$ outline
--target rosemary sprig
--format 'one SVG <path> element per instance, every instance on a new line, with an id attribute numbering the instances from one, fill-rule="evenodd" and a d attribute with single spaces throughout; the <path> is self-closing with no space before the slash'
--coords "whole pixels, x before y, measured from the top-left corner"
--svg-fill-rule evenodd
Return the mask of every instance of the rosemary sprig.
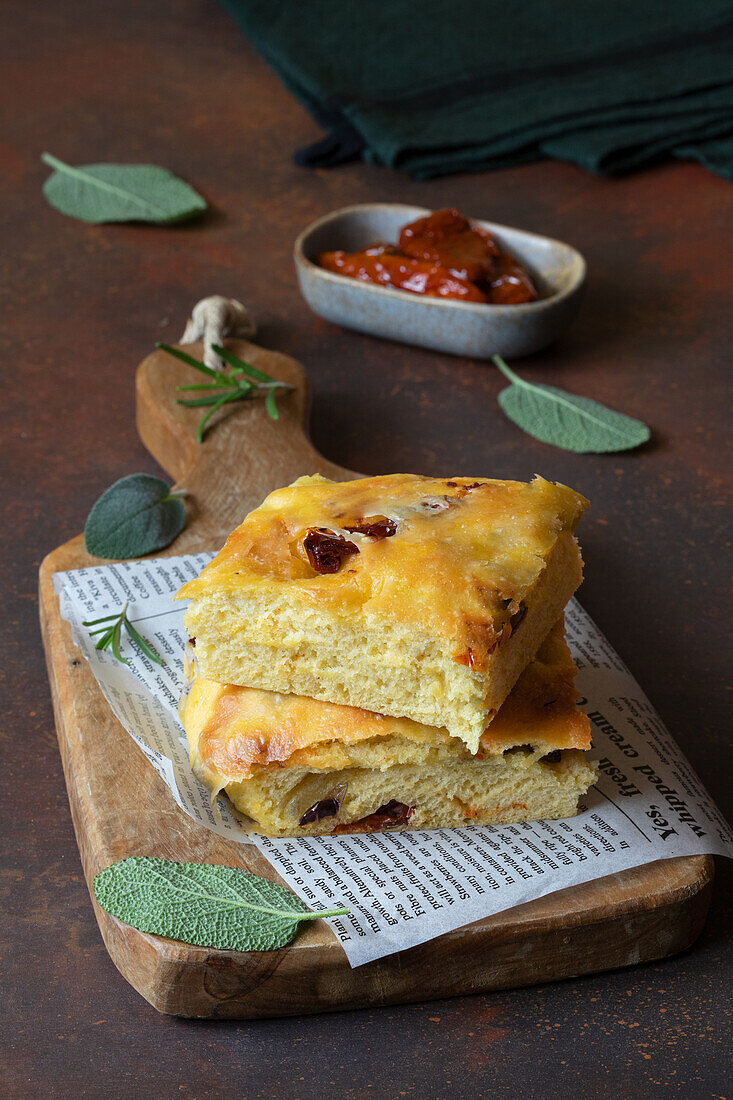
<path id="1" fill-rule="evenodd" d="M 110 648 L 116 659 L 129 666 L 129 661 L 121 655 L 120 646 L 123 629 L 127 632 L 135 646 L 152 661 L 162 666 L 164 662 L 145 641 L 133 626 L 127 616 L 127 601 L 121 611 L 95 620 L 83 621 L 82 625 L 86 627 L 100 627 L 89 631 L 90 637 L 101 635 L 95 646 L 96 650 L 106 650 Z"/>
<path id="2" fill-rule="evenodd" d="M 293 390 L 292 386 L 274 379 L 264 372 L 247 363 L 230 351 L 218 345 L 212 345 L 213 350 L 230 368 L 228 373 L 214 371 L 198 360 L 174 347 L 158 342 L 155 346 L 209 377 L 212 381 L 205 384 L 177 386 L 177 391 L 204 391 L 206 396 L 188 399 L 176 399 L 178 403 L 186 407 L 210 407 L 198 425 L 197 438 L 201 444 L 209 420 L 219 408 L 226 404 L 251 398 L 264 397 L 267 413 L 275 421 L 279 416 L 275 401 L 276 390 Z"/>

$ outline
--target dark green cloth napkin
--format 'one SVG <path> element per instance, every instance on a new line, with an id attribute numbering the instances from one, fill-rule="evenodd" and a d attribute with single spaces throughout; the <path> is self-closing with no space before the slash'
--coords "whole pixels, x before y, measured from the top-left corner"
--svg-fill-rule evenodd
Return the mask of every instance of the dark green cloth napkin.
<path id="1" fill-rule="evenodd" d="M 548 156 L 570 160 L 598 173 L 625 171 L 671 156 L 697 159 L 725 177 L 733 179 L 733 6 L 730 0 L 464 0 L 236 0 L 223 0 L 252 42 L 329 134 L 297 157 L 302 164 L 332 164 L 357 156 L 425 178 L 453 172 L 518 164 Z"/>

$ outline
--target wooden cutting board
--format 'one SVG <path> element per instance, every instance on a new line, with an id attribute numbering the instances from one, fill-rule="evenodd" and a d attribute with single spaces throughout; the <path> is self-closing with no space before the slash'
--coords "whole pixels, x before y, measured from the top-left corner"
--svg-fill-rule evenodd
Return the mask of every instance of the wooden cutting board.
<path id="1" fill-rule="evenodd" d="M 100 910 L 91 897 L 105 944 L 120 973 L 159 1011 L 190 1017 L 253 1018 L 398 1003 L 533 984 L 657 959 L 688 947 L 701 931 L 711 895 L 713 859 L 701 856 L 662 861 L 559 892 L 493 916 L 398 954 L 352 970 L 332 931 L 322 922 L 312 922 L 290 946 L 275 952 L 243 953 L 199 948 L 136 931 Z M 74 825 L 87 881 L 112 862 L 135 854 L 225 864 L 281 880 L 253 847 L 225 841 L 192 821 L 178 808 L 162 781 L 112 714 L 60 615 L 51 574 L 98 563 L 86 553 L 81 535 L 47 555 L 40 570 L 40 613 L 59 742 Z M 302 368 L 295 360 L 242 341 L 231 341 L 231 349 L 279 379 L 292 383 L 296 391 L 279 399 L 280 421 L 270 421 L 260 400 L 222 409 L 202 446 L 195 442 L 200 412 L 176 405 L 175 385 L 191 383 L 196 372 L 159 351 L 142 362 L 137 375 L 137 424 L 144 445 L 186 492 L 187 525 L 165 555 L 217 549 L 234 526 L 273 489 L 313 471 L 341 480 L 354 475 L 319 456 L 307 438 L 308 385 Z M 200 359 L 201 347 L 188 349 Z"/>

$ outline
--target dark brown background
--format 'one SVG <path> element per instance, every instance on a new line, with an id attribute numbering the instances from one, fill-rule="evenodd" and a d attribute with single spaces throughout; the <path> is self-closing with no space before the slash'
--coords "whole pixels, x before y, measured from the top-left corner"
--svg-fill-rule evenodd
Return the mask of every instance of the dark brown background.
<path id="1" fill-rule="evenodd" d="M 637 675 L 725 813 L 731 817 L 729 727 L 724 700 L 729 612 L 724 605 L 729 408 L 726 402 L 731 324 L 731 186 L 693 164 L 665 165 L 619 181 L 599 180 L 571 166 L 551 163 L 421 184 L 362 164 L 315 173 L 291 165 L 291 150 L 319 136 L 317 129 L 218 7 L 202 0 L 77 0 L 71 5 L 4 0 L 3 82 L 8 111 L 0 139 L 0 164 L 4 180 L 2 274 L 7 306 L 0 335 L 4 343 L 3 537 L 8 574 L 4 604 L 3 905 L 10 918 L 2 964 L 6 1096 L 314 1097 L 619 1096 L 725 1097 L 730 1040 L 731 868 L 721 863 L 709 924 L 696 946 L 682 957 L 633 970 L 531 989 L 379 1011 L 245 1023 L 193 1023 L 158 1016 L 117 974 L 104 951 L 84 885 L 68 811 L 37 624 L 36 571 L 43 554 L 80 531 L 92 502 L 116 477 L 155 467 L 134 431 L 133 370 L 156 339 L 176 340 L 192 303 L 212 291 L 233 295 L 248 303 L 260 323 L 260 342 L 301 359 L 314 388 L 313 439 L 326 456 L 353 469 L 518 477 L 538 472 L 577 487 L 593 501 L 582 531 L 587 567 L 582 601 Z M 497 406 L 498 372 L 484 365 L 342 332 L 311 315 L 299 296 L 290 256 L 294 235 L 313 218 L 346 203 L 383 199 L 443 206 L 568 240 L 586 255 L 590 273 L 585 309 L 569 334 L 551 350 L 520 365 L 528 377 L 566 387 L 649 421 L 655 441 L 639 452 L 616 456 L 574 456 L 533 441 L 504 419 Z M 160 162 L 196 184 L 213 208 L 198 224 L 176 228 L 88 226 L 56 214 L 41 198 L 43 148 L 73 163 L 110 160 Z"/>

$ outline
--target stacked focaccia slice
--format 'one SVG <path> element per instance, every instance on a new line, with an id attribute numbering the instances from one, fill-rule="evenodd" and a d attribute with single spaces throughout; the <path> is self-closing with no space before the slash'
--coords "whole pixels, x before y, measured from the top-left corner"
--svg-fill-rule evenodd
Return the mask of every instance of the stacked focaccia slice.
<path id="1" fill-rule="evenodd" d="M 215 794 L 222 790 L 259 831 L 278 836 L 394 828 L 424 828 L 569 816 L 595 775 L 582 752 L 590 746 L 588 720 L 575 706 L 574 669 L 562 632 L 561 611 L 581 580 L 582 560 L 572 532 L 587 502 L 571 490 L 536 477 L 531 483 L 393 475 L 336 484 L 314 475 L 273 493 L 235 530 L 216 559 L 178 594 L 192 601 L 184 620 L 191 637 L 189 681 L 180 707 L 195 772 Z"/>

